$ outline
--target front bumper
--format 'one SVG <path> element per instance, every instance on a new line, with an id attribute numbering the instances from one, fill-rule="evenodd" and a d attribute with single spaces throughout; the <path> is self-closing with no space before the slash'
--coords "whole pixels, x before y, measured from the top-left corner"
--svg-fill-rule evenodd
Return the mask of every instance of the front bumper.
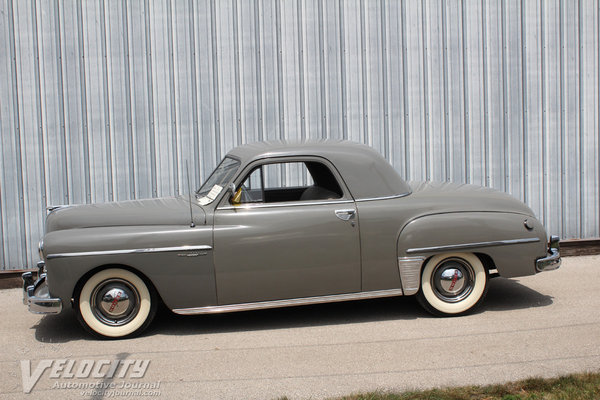
<path id="1" fill-rule="evenodd" d="M 44 262 L 40 261 L 38 264 L 38 279 L 34 281 L 33 274 L 32 272 L 26 272 L 22 274 L 23 284 L 23 303 L 28 306 L 30 312 L 38 314 L 59 314 L 62 310 L 62 302 L 60 298 L 51 298 L 46 281 L 46 275 L 43 271 L 44 266 Z"/>
<path id="2" fill-rule="evenodd" d="M 536 260 L 536 268 L 537 272 L 540 272 L 554 270 L 559 268 L 561 264 L 561 260 L 559 248 L 559 240 L 558 236 L 551 236 L 548 246 L 548 254 L 546 257 L 540 258 Z"/>

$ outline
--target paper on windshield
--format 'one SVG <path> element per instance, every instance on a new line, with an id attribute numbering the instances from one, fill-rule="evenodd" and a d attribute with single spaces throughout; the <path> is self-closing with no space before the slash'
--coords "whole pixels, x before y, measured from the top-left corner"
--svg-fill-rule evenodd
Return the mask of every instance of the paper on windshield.
<path id="1" fill-rule="evenodd" d="M 206 205 L 212 202 L 219 194 L 222 191 L 223 187 L 217 184 L 213 186 L 213 187 L 207 195 L 203 197 L 198 200 L 200 204 L 201 205 Z"/>

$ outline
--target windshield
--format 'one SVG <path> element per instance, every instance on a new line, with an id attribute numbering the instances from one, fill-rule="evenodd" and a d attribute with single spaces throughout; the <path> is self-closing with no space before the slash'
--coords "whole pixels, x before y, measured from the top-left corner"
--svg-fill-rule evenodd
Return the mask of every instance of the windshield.
<path id="1" fill-rule="evenodd" d="M 224 187 L 231 179 L 238 168 L 241 162 L 229 157 L 225 157 L 202 186 L 196 193 L 196 196 L 201 205 L 206 205 L 211 203 L 217 197 Z"/>

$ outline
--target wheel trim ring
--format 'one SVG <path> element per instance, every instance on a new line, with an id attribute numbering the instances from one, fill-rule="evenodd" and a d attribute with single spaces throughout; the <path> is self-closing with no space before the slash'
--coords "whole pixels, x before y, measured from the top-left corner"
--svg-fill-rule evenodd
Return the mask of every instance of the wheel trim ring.
<path id="1" fill-rule="evenodd" d="M 99 283 L 94 289 L 90 297 L 90 308 L 95 318 L 99 321 L 108 326 L 115 327 L 122 326 L 133 320 L 138 314 L 140 307 L 140 295 L 134 285 L 124 279 L 114 278 L 109 278 Z M 131 303 L 125 312 L 123 317 L 113 318 L 104 311 L 101 306 L 101 301 L 97 301 L 107 292 L 115 288 L 120 289 L 123 285 L 130 294 L 134 295 L 129 297 Z"/>
<path id="2" fill-rule="evenodd" d="M 155 303 L 149 286 L 141 277 L 128 270 L 120 268 L 109 268 L 100 271 L 91 276 L 84 284 L 76 301 L 78 311 L 82 324 L 93 332 L 106 337 L 125 337 L 137 331 L 145 325 L 154 311 Z M 90 301 L 91 295 L 94 290 L 102 281 L 116 278 L 123 279 L 131 283 L 137 290 L 140 296 L 140 308 L 135 318 L 125 325 L 119 326 L 113 326 L 107 325 L 98 320 L 93 313 Z"/>
<path id="3" fill-rule="evenodd" d="M 475 284 L 475 273 L 469 262 L 461 258 L 456 257 L 444 258 L 435 266 L 431 275 L 430 285 L 432 290 L 436 297 L 445 302 L 450 303 L 457 303 L 467 298 L 473 291 Z M 462 290 L 458 291 L 455 295 L 443 289 L 440 278 L 443 272 L 450 269 L 460 270 L 463 276 L 462 278 L 464 281 Z M 459 267 L 445 267 L 445 264 L 453 263 L 451 262 L 457 263 Z M 446 296 L 443 292 L 450 294 Z"/>

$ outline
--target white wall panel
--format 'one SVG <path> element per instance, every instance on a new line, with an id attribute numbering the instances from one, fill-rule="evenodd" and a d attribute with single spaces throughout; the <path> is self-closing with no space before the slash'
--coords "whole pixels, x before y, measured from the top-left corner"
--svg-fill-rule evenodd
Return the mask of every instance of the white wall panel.
<path id="1" fill-rule="evenodd" d="M 477 0 L 342 0 L 330 1 L 308 0 L 186 0 L 75 1 L 0 0 L 0 267 L 7 270 L 34 266 L 47 206 L 175 195 L 187 192 L 186 164 L 192 186 L 197 187 L 227 151 L 239 144 L 258 140 L 344 138 L 373 145 L 407 179 L 463 182 L 485 185 L 506 191 L 529 204 L 551 232 L 566 238 L 600 237 L 600 58 L 599 3 L 594 0 L 481 1 Z M 278 171 L 289 179 L 298 179 L 299 170 Z"/>

